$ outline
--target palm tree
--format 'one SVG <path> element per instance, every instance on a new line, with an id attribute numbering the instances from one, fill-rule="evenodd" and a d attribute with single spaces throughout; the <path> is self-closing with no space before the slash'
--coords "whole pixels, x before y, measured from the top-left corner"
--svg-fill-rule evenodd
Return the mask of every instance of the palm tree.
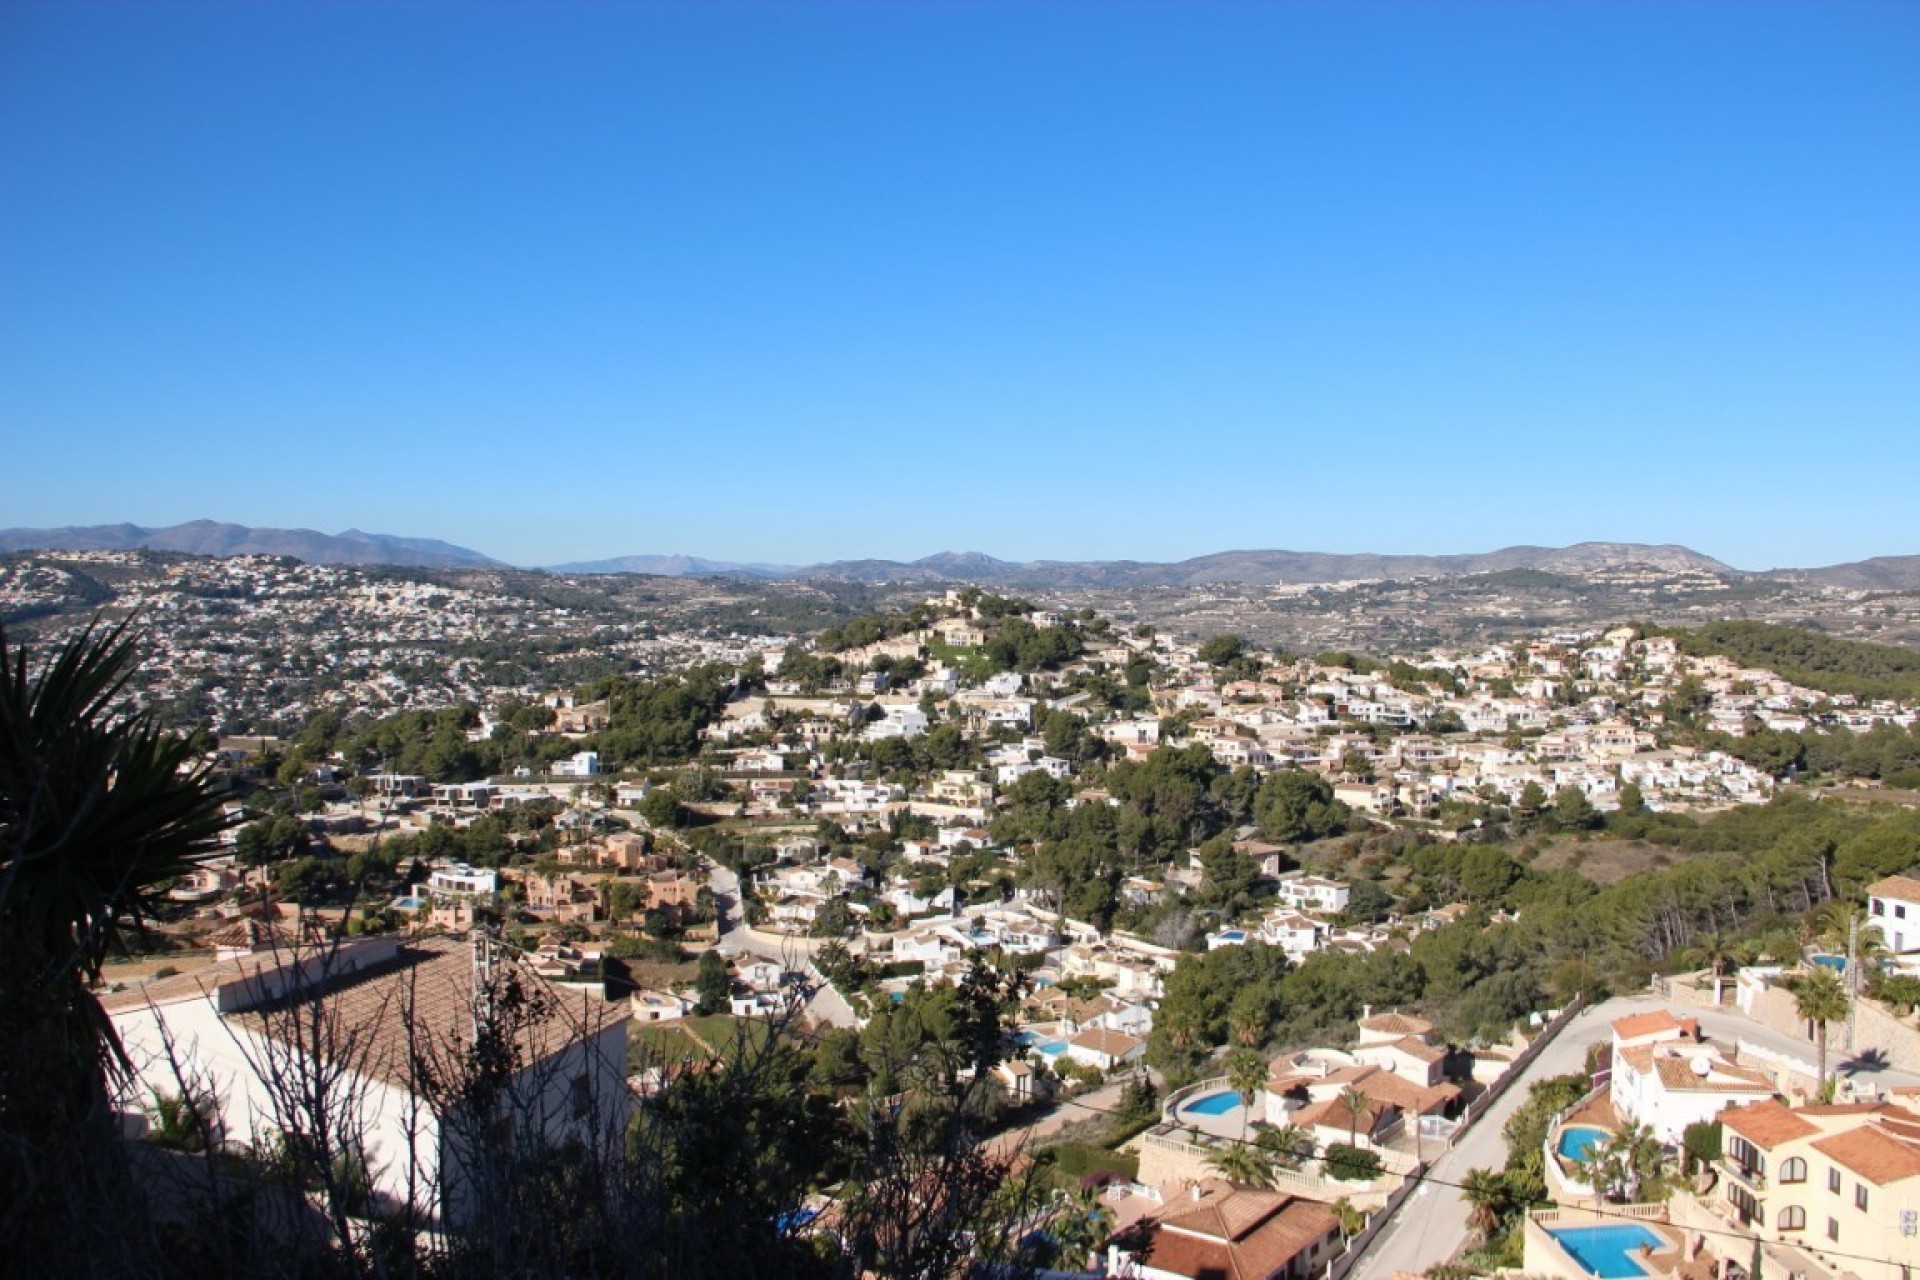
<path id="1" fill-rule="evenodd" d="M 1469 1171 L 1462 1180 L 1461 1191 L 1470 1208 L 1468 1223 L 1484 1243 L 1493 1237 L 1516 1206 L 1512 1186 L 1502 1172 L 1487 1168 L 1477 1168 Z"/>
<path id="2" fill-rule="evenodd" d="M 1734 943 L 1718 930 L 1713 930 L 1701 936 L 1692 949 L 1692 954 L 1699 964 L 1710 972 L 1713 980 L 1715 1007 L 1720 1004 L 1723 992 L 1723 979 L 1728 975 L 1736 961 L 1737 949 Z"/>
<path id="3" fill-rule="evenodd" d="M 1367 1213 L 1355 1206 L 1347 1196 L 1341 1196 L 1330 1206 L 1336 1215 L 1337 1227 L 1343 1240 L 1350 1239 L 1365 1229 L 1368 1217 Z"/>
<path id="4" fill-rule="evenodd" d="M 148 714 L 120 709 L 138 654 L 124 624 L 107 630 L 92 625 L 49 654 L 37 673 L 0 627 L 0 1130 L 20 1160 L 0 1170 L 0 1202 L 58 1242 L 62 1214 L 98 1220 L 74 1198 L 48 1203 L 43 1197 L 81 1194 L 49 1173 L 105 1179 L 99 1163 L 119 1153 L 99 1136 L 109 1133 L 108 1085 L 129 1076 L 130 1064 L 92 990 L 109 952 L 144 921 L 156 893 L 215 848 L 215 837 L 227 824 L 187 741 L 160 730 Z M 36 1169 L 32 1185 L 22 1185 L 16 1170 Z"/>
<path id="5" fill-rule="evenodd" d="M 1753 946 L 1756 960 L 1763 957 L 1773 962 L 1785 964 L 1797 960 L 1801 953 L 1801 941 L 1797 932 L 1791 928 L 1781 927 L 1768 930 L 1755 940 Z"/>
<path id="6" fill-rule="evenodd" d="M 1796 1010 L 1799 1017 L 1814 1025 L 1817 1045 L 1819 1084 L 1823 1090 L 1827 1084 L 1828 1024 L 1846 1019 L 1849 1011 L 1848 995 L 1842 982 L 1832 970 L 1824 966 L 1816 966 L 1801 976 L 1794 990 Z"/>
<path id="7" fill-rule="evenodd" d="M 1339 1097 L 1340 1103 L 1349 1111 L 1349 1145 L 1357 1145 L 1357 1135 L 1363 1118 L 1367 1121 L 1370 1133 L 1373 1114 L 1373 1105 L 1370 1097 L 1352 1085 L 1341 1090 Z"/>
<path id="8" fill-rule="evenodd" d="M 1288 1124 L 1262 1128 L 1256 1139 L 1256 1145 L 1273 1159 L 1277 1166 L 1283 1169 L 1296 1169 L 1314 1154 L 1314 1140 L 1308 1132 Z"/>
<path id="9" fill-rule="evenodd" d="M 1636 1197 L 1643 1186 L 1659 1174 L 1662 1162 L 1662 1152 L 1649 1127 L 1641 1124 L 1628 1124 L 1605 1141 L 1590 1149 L 1580 1162 L 1583 1171 L 1598 1194 L 1609 1199 L 1630 1201 Z"/>
<path id="10" fill-rule="evenodd" d="M 1267 1063 L 1260 1055 L 1250 1050 L 1237 1050 L 1228 1056 L 1226 1063 L 1228 1080 L 1231 1088 L 1239 1095 L 1242 1105 L 1242 1137 L 1244 1140 L 1254 1102 L 1262 1090 L 1268 1075 Z"/>
<path id="11" fill-rule="evenodd" d="M 1083 1186 L 1073 1193 L 1060 1193 L 1049 1230 L 1058 1248 L 1061 1262 L 1070 1262 L 1073 1269 L 1080 1269 L 1089 1261 L 1091 1253 L 1103 1245 L 1112 1225 L 1113 1212 L 1100 1201 L 1097 1187 Z"/>
<path id="12" fill-rule="evenodd" d="M 1223 1142 L 1210 1150 L 1206 1158 L 1207 1165 L 1221 1176 L 1236 1185 L 1271 1189 L 1276 1183 L 1277 1161 L 1256 1144 L 1241 1142 Z"/>

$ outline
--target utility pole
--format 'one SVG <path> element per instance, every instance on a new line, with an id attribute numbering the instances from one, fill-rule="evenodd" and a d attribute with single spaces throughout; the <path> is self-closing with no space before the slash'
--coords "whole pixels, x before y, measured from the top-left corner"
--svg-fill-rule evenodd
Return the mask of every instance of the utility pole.
<path id="1" fill-rule="evenodd" d="M 1847 987 L 1848 999 L 1848 1011 L 1846 1041 L 1846 1050 L 1850 1055 L 1855 1049 L 1856 1017 L 1859 988 L 1858 932 L 1859 918 L 1849 909 L 1848 918 Z"/>

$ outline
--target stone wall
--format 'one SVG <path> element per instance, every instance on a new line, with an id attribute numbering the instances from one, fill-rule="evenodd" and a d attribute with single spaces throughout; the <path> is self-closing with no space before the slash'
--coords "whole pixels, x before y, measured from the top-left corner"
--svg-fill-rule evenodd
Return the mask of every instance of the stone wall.
<path id="1" fill-rule="evenodd" d="M 1862 996 L 1856 1004 L 1854 1049 L 1848 1050 L 1845 1023 L 1829 1026 L 1829 1069 L 1867 1051 L 1874 1051 L 1887 1066 L 1900 1071 L 1920 1073 L 1920 1030 L 1911 1018 L 1899 1018 L 1889 1007 Z M 1810 1063 L 1816 1059 L 1816 1040 L 1796 1011 L 1793 993 L 1782 986 L 1769 984 L 1753 1001 L 1752 1015 L 1765 1026 L 1807 1044 L 1806 1058 Z"/>

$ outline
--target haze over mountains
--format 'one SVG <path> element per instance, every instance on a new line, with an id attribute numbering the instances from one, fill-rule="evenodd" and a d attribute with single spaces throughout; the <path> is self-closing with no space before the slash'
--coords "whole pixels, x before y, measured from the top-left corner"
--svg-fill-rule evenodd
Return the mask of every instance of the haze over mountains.
<path id="1" fill-rule="evenodd" d="M 673 577 L 730 576 L 770 580 L 809 579 L 882 583 L 966 581 L 1014 587 L 1113 587 L 1192 586 L 1220 583 L 1266 586 L 1360 580 L 1442 577 L 1514 570 L 1577 574 L 1630 566 L 1673 572 L 1744 573 L 1684 546 L 1589 541 L 1559 548 L 1524 545 L 1475 554 L 1441 555 L 1348 554 L 1267 550 L 1226 551 L 1167 564 L 1128 560 L 1007 562 L 978 552 L 945 552 L 908 562 L 871 558 L 800 566 L 719 561 L 688 555 L 638 555 L 546 566 L 556 572 L 576 574 L 637 574 Z M 161 550 L 213 556 L 255 554 L 291 556 L 311 563 L 461 568 L 505 568 L 505 562 L 442 540 L 367 533 L 353 528 L 334 535 L 306 529 L 258 528 L 203 520 L 160 529 L 128 524 L 50 529 L 0 529 L 0 552 L 35 550 Z M 1920 555 L 1878 557 L 1853 563 L 1809 569 L 1775 569 L 1759 575 L 1860 590 L 1920 590 Z"/>
<path id="2" fill-rule="evenodd" d="M 40 529 L 18 528 L 0 530 L 0 552 L 32 550 L 160 550 L 212 556 L 249 555 L 282 555 L 317 564 L 393 565 L 411 567 L 494 567 L 502 563 L 475 551 L 438 540 L 366 533 L 352 528 L 332 536 L 308 529 L 255 528 L 205 519 L 163 528 L 151 528 L 130 524 Z"/>

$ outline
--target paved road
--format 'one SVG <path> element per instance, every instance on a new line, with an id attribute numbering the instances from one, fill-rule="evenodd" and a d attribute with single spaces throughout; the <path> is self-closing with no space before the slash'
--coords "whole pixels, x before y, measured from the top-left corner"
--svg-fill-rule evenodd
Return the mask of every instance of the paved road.
<path id="1" fill-rule="evenodd" d="M 1055 1104 L 1049 1109 L 1040 1113 L 1027 1126 L 998 1135 L 988 1146 L 996 1154 L 1006 1154 L 1016 1150 L 1030 1149 L 1074 1122 L 1100 1118 L 1098 1113 L 1117 1110 L 1131 1077 L 1124 1077 L 1109 1082 L 1095 1090 Z"/>
<path id="2" fill-rule="evenodd" d="M 794 968 L 805 967 L 814 949 L 823 940 L 759 934 L 745 926 L 739 903 L 740 887 L 736 874 L 726 867 L 709 863 L 709 875 L 715 899 L 718 929 L 717 949 L 727 956 L 752 952 L 785 961 Z M 857 1028 L 860 1024 L 856 1013 L 836 988 L 822 979 L 809 994 L 805 1012 L 817 1023 L 841 1027 Z"/>
<path id="3" fill-rule="evenodd" d="M 1470 1169 L 1503 1167 L 1507 1154 L 1501 1133 L 1506 1121 L 1525 1100 L 1532 1082 L 1582 1069 L 1588 1044 L 1608 1038 L 1607 1024 L 1620 1017 L 1666 1007 L 1683 1016 L 1697 1017 L 1710 1042 L 1731 1046 L 1736 1039 L 1811 1062 L 1815 1055 L 1811 1042 L 1769 1030 L 1734 1010 L 1699 1009 L 1646 994 L 1612 999 L 1579 1013 L 1490 1109 L 1469 1128 L 1460 1143 L 1440 1157 L 1430 1169 L 1427 1181 L 1409 1198 L 1355 1270 L 1357 1280 L 1388 1280 L 1396 1272 L 1422 1273 L 1449 1258 L 1467 1241 L 1467 1207 L 1456 1185 Z M 1851 1061 L 1838 1070 L 1883 1087 L 1920 1082 L 1918 1076 Z"/>

